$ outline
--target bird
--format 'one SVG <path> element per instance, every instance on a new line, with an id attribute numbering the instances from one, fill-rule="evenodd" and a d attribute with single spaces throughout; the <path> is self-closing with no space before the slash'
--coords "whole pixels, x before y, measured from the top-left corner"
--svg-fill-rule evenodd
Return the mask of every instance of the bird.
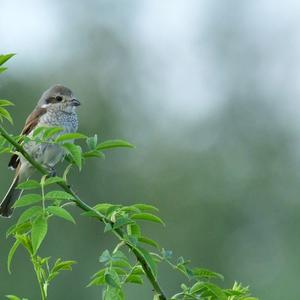
<path id="1" fill-rule="evenodd" d="M 63 129 L 51 138 L 55 138 L 63 134 L 76 132 L 78 128 L 78 120 L 76 108 L 81 105 L 80 101 L 75 98 L 72 91 L 68 88 L 60 84 L 55 84 L 45 91 L 40 98 L 35 108 L 26 120 L 25 125 L 20 136 L 25 136 L 32 137 L 34 130 L 39 127 L 59 127 Z M 18 184 L 27 180 L 31 177 L 35 170 L 28 161 L 20 154 L 13 154 L 9 162 L 8 166 L 16 172 L 12 183 L 8 191 L 0 204 L 0 216 L 5 217 L 11 217 L 14 203 L 18 200 L 23 191 L 17 188 Z M 65 153 L 62 147 L 56 144 L 46 143 L 38 143 L 32 140 L 22 144 L 29 155 L 48 170 L 50 174 L 55 174 L 55 165 L 64 159 Z"/>

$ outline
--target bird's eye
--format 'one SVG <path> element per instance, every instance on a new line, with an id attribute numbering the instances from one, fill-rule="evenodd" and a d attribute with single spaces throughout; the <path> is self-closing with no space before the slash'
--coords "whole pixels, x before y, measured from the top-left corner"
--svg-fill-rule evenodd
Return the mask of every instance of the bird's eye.
<path id="1" fill-rule="evenodd" d="M 56 96 L 56 101 L 58 102 L 60 102 L 64 99 L 60 96 Z"/>

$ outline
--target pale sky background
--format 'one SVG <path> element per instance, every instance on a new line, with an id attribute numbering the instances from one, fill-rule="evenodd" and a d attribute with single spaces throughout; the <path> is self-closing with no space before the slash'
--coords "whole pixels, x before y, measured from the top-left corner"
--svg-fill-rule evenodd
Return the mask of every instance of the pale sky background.
<path id="1" fill-rule="evenodd" d="M 150 93 L 153 86 L 159 89 L 164 98 L 164 109 L 172 115 L 180 112 L 182 117 L 188 119 L 201 117 L 209 112 L 222 102 L 222 91 L 214 89 L 211 83 L 214 79 L 215 69 L 213 58 L 203 43 L 207 37 L 204 31 L 211 13 L 218 4 L 214 1 L 181 0 L 169 1 L 128 1 L 128 5 L 132 5 L 134 13 L 130 23 L 124 30 L 128 32 L 132 42 L 136 44 L 137 51 L 143 52 L 145 69 L 153 80 L 152 84 L 144 87 L 146 93 Z M 18 52 L 18 57 L 10 63 L 10 71 L 13 76 L 32 76 L 38 76 L 45 67 L 56 69 L 70 52 L 77 50 L 64 51 L 65 45 L 70 48 L 70 43 L 64 43 L 68 38 L 68 25 L 73 26 L 69 16 L 64 13 L 65 5 L 58 6 L 56 1 L 16 0 L 1 0 L 0 36 L 1 40 L 0 48 L 1 52 Z M 295 104 L 299 108 L 298 101 L 294 99 L 299 97 L 300 76 L 299 69 L 300 53 L 300 4 L 296 1 L 265 1 L 249 2 L 247 6 L 248 12 L 241 20 L 241 26 L 246 27 L 251 42 L 256 43 L 271 55 L 269 59 L 272 63 L 261 67 L 266 76 L 272 78 L 271 85 L 286 76 L 292 97 L 286 101 L 285 106 L 293 111 Z M 269 40 L 274 41 L 278 40 L 278 45 L 281 56 L 272 57 L 272 43 L 268 43 Z M 116 25 L 108 19 L 103 18 L 101 22 L 106 22 L 108 27 Z M 161 72 L 156 73 L 158 65 L 162 65 Z M 235 1 L 229 1 L 229 4 L 234 5 Z M 49 60 L 54 61 L 49 66 Z"/>

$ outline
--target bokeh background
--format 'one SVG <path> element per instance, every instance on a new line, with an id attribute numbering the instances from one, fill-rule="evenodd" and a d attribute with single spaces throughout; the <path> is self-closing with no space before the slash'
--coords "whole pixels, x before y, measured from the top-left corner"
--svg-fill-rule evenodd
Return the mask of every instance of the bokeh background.
<path id="1" fill-rule="evenodd" d="M 137 145 L 135 150 L 117 150 L 108 152 L 106 160 L 89 161 L 81 173 L 74 172 L 70 180 L 78 192 L 88 203 L 106 202 L 127 204 L 145 202 L 158 206 L 167 227 L 144 225 L 147 234 L 156 238 L 164 247 L 192 260 L 193 265 L 209 268 L 226 275 L 224 285 L 228 286 L 237 280 L 249 285 L 255 295 L 264 300 L 299 299 L 300 255 L 300 158 L 299 154 L 300 80 L 300 6 L 298 1 L 178 0 L 166 1 L 154 0 L 114 1 L 102 0 L 70 1 L 52 0 L 36 1 L 0 0 L 0 53 L 16 52 L 17 56 L 8 63 L 9 71 L 0 76 L 0 97 L 12 100 L 17 104 L 11 109 L 16 126 L 9 129 L 17 134 L 44 89 L 55 83 L 61 83 L 71 87 L 83 104 L 79 111 L 80 131 L 91 135 L 97 132 L 101 139 L 124 138 Z M 111 235 L 104 235 L 96 221 L 79 217 L 80 211 L 73 208 L 77 221 L 77 226 L 58 220 L 51 222 L 49 235 L 41 250 L 42 255 L 79 260 L 72 273 L 66 272 L 49 289 L 49 299 L 101 299 L 101 288 L 85 288 L 90 276 L 100 267 L 97 259 L 102 251 L 116 243 Z M 6 257 L 12 241 L 4 239 L 6 230 L 17 218 L 18 211 L 11 220 L 0 220 L 0 299 L 6 294 L 13 294 L 38 300 L 38 289 L 33 272 L 24 251 L 18 250 L 13 265 L 13 274 L 9 276 L 6 270 Z M 159 279 L 169 295 L 177 292 L 182 278 L 161 267 Z M 130 287 L 125 291 L 128 299 L 152 299 L 150 285 Z M 0 194 L 4 195 L 13 175 L 6 168 L 8 157 L 0 156 L 1 177 Z"/>

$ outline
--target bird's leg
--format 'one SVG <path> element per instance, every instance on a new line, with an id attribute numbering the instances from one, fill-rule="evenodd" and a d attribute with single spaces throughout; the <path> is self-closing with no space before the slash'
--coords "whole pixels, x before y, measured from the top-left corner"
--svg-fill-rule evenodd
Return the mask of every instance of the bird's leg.
<path id="1" fill-rule="evenodd" d="M 46 165 L 45 167 L 47 168 L 49 175 L 48 177 L 55 177 L 57 173 L 55 167 L 53 166 Z"/>
<path id="2" fill-rule="evenodd" d="M 53 166 L 45 165 L 45 166 L 48 171 L 49 175 L 47 176 L 48 178 L 53 177 L 55 177 L 57 175 L 56 168 Z M 70 188 L 72 187 L 68 184 L 67 183 L 68 188 Z"/>

